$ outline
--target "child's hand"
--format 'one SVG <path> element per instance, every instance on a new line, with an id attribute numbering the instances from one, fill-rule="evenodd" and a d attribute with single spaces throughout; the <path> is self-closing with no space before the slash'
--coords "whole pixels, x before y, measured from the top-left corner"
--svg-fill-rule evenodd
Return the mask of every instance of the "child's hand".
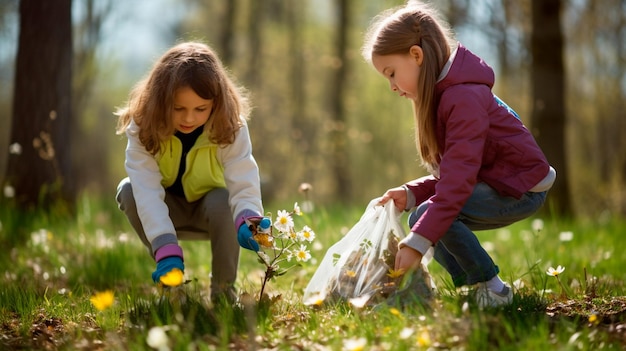
<path id="1" fill-rule="evenodd" d="M 155 259 L 157 263 L 156 270 L 152 274 L 153 281 L 158 284 L 161 283 L 161 278 L 176 269 L 177 269 L 184 274 L 183 252 L 181 247 L 176 244 L 168 244 L 158 249 L 155 253 Z M 182 278 L 181 283 L 182 285 Z"/>
<path id="2" fill-rule="evenodd" d="M 394 203 L 399 212 L 403 212 L 406 206 L 407 200 L 406 190 L 402 187 L 398 187 L 387 190 L 384 195 L 380 198 L 379 205 L 383 205 L 389 201 L 389 200 L 393 200 Z"/>
<path id="3" fill-rule="evenodd" d="M 266 217 L 256 216 L 258 217 L 250 217 L 245 219 L 244 223 L 242 223 L 238 230 L 238 241 L 241 247 L 257 252 L 260 250 L 259 245 L 253 238 L 254 234 L 258 232 L 264 232 L 269 231 L 271 224 L 271 220 Z"/>
<path id="4" fill-rule="evenodd" d="M 398 251 L 396 255 L 395 264 L 395 270 L 402 270 L 405 272 L 415 268 L 419 268 L 421 263 L 422 255 L 419 251 L 407 246 L 402 246 Z"/>

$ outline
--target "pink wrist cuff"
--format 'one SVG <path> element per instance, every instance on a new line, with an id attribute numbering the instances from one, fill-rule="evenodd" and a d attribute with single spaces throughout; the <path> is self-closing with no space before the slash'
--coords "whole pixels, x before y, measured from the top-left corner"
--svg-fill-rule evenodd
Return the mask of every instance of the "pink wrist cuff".
<path id="1" fill-rule="evenodd" d="M 238 218 L 237 219 L 235 223 L 235 227 L 237 231 L 241 225 L 245 222 L 245 218 L 242 216 Z"/>
<path id="2" fill-rule="evenodd" d="M 173 244 L 168 244 L 164 246 L 160 248 L 159 248 L 155 254 L 155 261 L 158 262 L 162 259 L 167 257 L 176 256 L 177 256 L 184 260 L 183 257 L 183 253 L 182 249 L 179 245 Z"/>
<path id="3" fill-rule="evenodd" d="M 235 229 L 238 230 L 240 226 L 244 223 L 246 218 L 255 217 L 259 217 L 259 214 L 254 211 L 246 209 L 246 210 L 241 211 L 237 216 L 235 222 Z"/>

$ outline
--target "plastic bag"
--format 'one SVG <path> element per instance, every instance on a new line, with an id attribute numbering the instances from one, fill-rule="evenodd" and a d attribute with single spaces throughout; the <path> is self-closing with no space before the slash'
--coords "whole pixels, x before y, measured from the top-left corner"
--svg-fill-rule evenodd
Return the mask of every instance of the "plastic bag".
<path id="1" fill-rule="evenodd" d="M 305 304 L 319 304 L 326 302 L 346 301 L 351 302 L 358 301 L 361 306 L 367 305 L 371 306 L 385 301 L 398 291 L 401 286 L 404 277 L 393 270 L 399 241 L 403 239 L 406 234 L 399 221 L 401 215 L 391 201 L 383 206 L 376 205 L 380 199 L 375 199 L 370 202 L 361 218 L 350 230 L 345 236 L 328 249 L 320 265 L 309 282 L 305 290 L 304 297 Z M 410 281 L 411 286 L 406 287 L 427 300 L 432 297 L 432 281 L 424 263 L 421 271 L 413 272 Z"/>

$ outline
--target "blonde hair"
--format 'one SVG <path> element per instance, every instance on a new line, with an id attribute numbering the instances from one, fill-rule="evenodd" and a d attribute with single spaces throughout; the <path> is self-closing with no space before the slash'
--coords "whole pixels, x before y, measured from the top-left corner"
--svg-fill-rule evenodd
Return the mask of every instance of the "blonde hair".
<path id="1" fill-rule="evenodd" d="M 194 42 L 185 42 L 172 47 L 156 62 L 147 76 L 134 86 L 130 93 L 127 105 L 116 112 L 118 116 L 117 134 L 124 133 L 133 119 L 139 127 L 139 139 L 149 152 L 154 155 L 160 152 L 161 142 L 172 136 L 175 132 L 172 117 L 173 103 L 176 90 L 189 86 L 200 98 L 213 100 L 213 107 L 209 118 L 204 128 L 212 142 L 222 145 L 234 143 L 235 134 L 242 126 L 241 117 L 248 118 L 249 107 L 245 89 L 236 85 L 213 50 L 205 44 Z"/>
<path id="2" fill-rule="evenodd" d="M 415 1 L 409 1 L 406 5 L 385 11 L 374 18 L 366 33 L 364 45 L 362 49 L 362 55 L 370 64 L 373 55 L 409 54 L 410 48 L 415 45 L 420 46 L 424 56 L 419 77 L 417 83 L 418 95 L 413 104 L 414 110 L 416 147 L 420 153 L 423 165 L 431 171 L 437 169 L 440 159 L 440 152 L 435 132 L 436 114 L 436 107 L 434 99 L 434 89 L 439 75 L 450 56 L 452 48 L 456 45 L 454 36 L 447 22 L 441 19 L 436 11 L 425 4 Z"/>

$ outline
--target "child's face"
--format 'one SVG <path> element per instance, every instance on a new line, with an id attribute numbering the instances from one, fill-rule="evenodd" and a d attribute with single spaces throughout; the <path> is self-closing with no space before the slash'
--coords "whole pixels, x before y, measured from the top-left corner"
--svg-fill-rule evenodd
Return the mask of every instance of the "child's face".
<path id="1" fill-rule="evenodd" d="M 174 96 L 173 113 L 172 111 L 174 127 L 178 131 L 187 134 L 206 123 L 210 115 L 213 105 L 213 99 L 208 100 L 198 96 L 192 88 L 188 87 L 184 87 L 177 90 Z"/>
<path id="2" fill-rule="evenodd" d="M 420 72 L 421 57 L 417 57 L 410 52 L 406 54 L 376 55 L 372 55 L 372 62 L 377 71 L 389 80 L 391 91 L 397 91 L 401 96 L 415 100 L 417 97 L 417 83 Z"/>

